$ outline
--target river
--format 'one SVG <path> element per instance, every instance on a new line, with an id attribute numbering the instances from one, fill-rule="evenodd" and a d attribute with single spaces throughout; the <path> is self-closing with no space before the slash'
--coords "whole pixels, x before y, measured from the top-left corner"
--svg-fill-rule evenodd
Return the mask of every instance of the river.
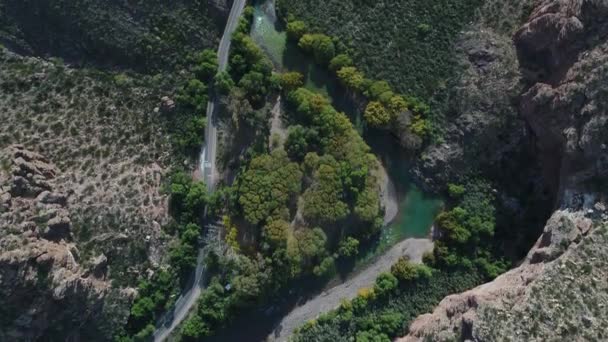
<path id="1" fill-rule="evenodd" d="M 434 218 L 442 206 L 442 202 L 439 198 L 423 193 L 412 181 L 409 175 L 409 166 L 404 154 L 396 140 L 385 131 L 363 131 L 361 127 L 361 116 L 356 107 L 352 105 L 335 79 L 323 68 L 315 64 L 312 59 L 302 53 L 294 43 L 288 41 L 286 34 L 277 18 L 273 0 L 258 1 L 255 5 L 254 20 L 251 35 L 254 40 L 270 57 L 278 71 L 298 71 L 305 75 L 305 87 L 313 91 L 319 92 L 329 97 L 335 108 L 346 113 L 351 119 L 372 149 L 373 153 L 379 158 L 395 188 L 398 205 L 398 212 L 394 219 L 383 228 L 380 238 L 367 246 L 366 250 L 361 256 L 357 263 L 361 266 L 369 262 L 392 246 L 407 238 L 421 238 L 429 236 L 430 231 Z"/>

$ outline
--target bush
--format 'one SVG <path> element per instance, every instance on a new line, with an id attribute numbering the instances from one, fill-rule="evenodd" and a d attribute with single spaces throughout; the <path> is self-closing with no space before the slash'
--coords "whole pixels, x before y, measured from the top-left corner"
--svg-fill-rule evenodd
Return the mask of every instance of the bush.
<path id="1" fill-rule="evenodd" d="M 234 86 L 234 82 L 231 77 L 226 71 L 222 71 L 215 75 L 214 83 L 215 89 L 222 95 L 228 95 Z"/>
<path id="2" fill-rule="evenodd" d="M 297 42 L 301 39 L 304 34 L 308 32 L 308 28 L 305 22 L 301 21 L 292 21 L 287 23 L 287 34 L 289 38 L 290 39 L 296 42 Z"/>
<path id="3" fill-rule="evenodd" d="M 336 72 L 341 69 L 345 67 L 350 67 L 354 64 L 352 60 L 348 55 L 344 54 L 340 54 L 336 56 L 330 61 L 329 68 L 331 71 Z"/>
<path id="4" fill-rule="evenodd" d="M 432 277 L 432 269 L 425 265 L 419 265 L 411 263 L 407 258 L 401 257 L 391 268 L 391 273 L 401 282 L 411 282 L 421 280 L 426 280 Z"/>
<path id="5" fill-rule="evenodd" d="M 287 93 L 303 86 L 304 84 L 304 77 L 301 73 L 297 72 L 288 72 L 280 75 L 280 85 L 283 90 Z"/>
<path id="6" fill-rule="evenodd" d="M 398 280 L 393 274 L 386 272 L 379 274 L 376 280 L 374 287 L 374 291 L 377 295 L 381 297 L 386 295 L 396 289 L 398 284 Z"/>
<path id="7" fill-rule="evenodd" d="M 352 91 L 362 92 L 365 79 L 364 74 L 354 67 L 343 67 L 337 71 L 337 75 L 340 82 L 347 88 Z"/>
<path id="8" fill-rule="evenodd" d="M 367 123 L 373 127 L 383 127 L 389 124 L 393 119 L 390 112 L 386 108 L 381 102 L 371 101 L 367 106 L 364 113 L 364 118 Z"/>
<path id="9" fill-rule="evenodd" d="M 218 67 L 218 60 L 217 53 L 211 49 L 207 49 L 195 55 L 194 60 L 194 64 L 193 71 L 198 79 L 206 82 L 210 81 L 216 74 Z"/>
<path id="10" fill-rule="evenodd" d="M 338 252 L 340 256 L 345 258 L 349 258 L 353 257 L 357 255 L 359 251 L 359 240 L 356 239 L 352 237 L 347 237 L 346 239 L 341 241 L 339 245 Z"/>
<path id="11" fill-rule="evenodd" d="M 208 90 L 205 84 L 197 79 L 192 79 L 177 93 L 176 99 L 179 105 L 183 106 L 186 110 L 190 110 L 195 112 L 201 114 L 205 113 L 208 98 L 207 94 Z"/>
<path id="12" fill-rule="evenodd" d="M 448 186 L 448 193 L 451 198 L 456 199 L 460 198 L 465 192 L 466 190 L 464 186 L 456 184 L 449 183 Z"/>
<path id="13" fill-rule="evenodd" d="M 314 58 L 316 62 L 322 65 L 327 65 L 335 56 L 336 52 L 336 48 L 331 37 L 323 34 L 305 34 L 299 39 L 298 46 L 305 51 L 313 54 Z"/>

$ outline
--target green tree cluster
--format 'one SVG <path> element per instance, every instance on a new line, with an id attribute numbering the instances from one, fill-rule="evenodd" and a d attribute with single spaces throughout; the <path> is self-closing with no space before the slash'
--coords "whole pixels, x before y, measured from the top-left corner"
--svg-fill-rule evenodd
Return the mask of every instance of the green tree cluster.
<path id="1" fill-rule="evenodd" d="M 490 185 L 479 179 L 472 179 L 462 186 L 451 187 L 454 192 L 460 196 L 452 208 L 439 214 L 436 220 L 437 226 L 441 233 L 441 239 L 437 241 L 433 259 L 438 266 L 451 268 L 462 267 L 469 269 L 477 267 L 490 279 L 505 271 L 506 265 L 502 259 L 494 257 L 494 252 L 490 249 L 495 230 L 496 221 L 495 216 L 494 197 Z"/>
<path id="2" fill-rule="evenodd" d="M 244 16 L 241 20 L 239 26 L 233 35 L 231 53 L 229 62 L 229 72 L 235 82 L 247 95 L 248 100 L 254 108 L 262 108 L 266 97 L 274 88 L 278 87 L 272 73 L 273 66 L 271 61 L 249 35 L 251 20 Z"/>
<path id="3" fill-rule="evenodd" d="M 305 22 L 301 21 L 292 21 L 287 23 L 287 29 L 286 29 L 289 40 L 290 39 L 293 41 L 298 42 L 302 37 L 302 36 L 308 32 L 308 28 Z"/>
<path id="4" fill-rule="evenodd" d="M 307 52 L 312 54 L 316 62 L 322 65 L 327 65 L 335 57 L 336 53 L 336 47 L 331 37 L 323 34 L 313 34 L 307 33 L 302 35 L 298 42 L 298 47 Z"/>
<path id="5" fill-rule="evenodd" d="M 197 78 L 205 82 L 210 82 L 216 74 L 218 67 L 218 61 L 217 54 L 214 50 L 206 49 L 201 52 L 194 55 L 194 66 L 192 70 Z"/>
<path id="6" fill-rule="evenodd" d="M 414 264 L 410 262 L 408 258 L 402 256 L 395 264 L 391 266 L 391 272 L 399 281 L 403 283 L 408 282 L 414 282 L 420 280 L 426 280 L 432 277 L 432 270 L 429 266 L 422 264 Z"/>
<path id="7" fill-rule="evenodd" d="M 238 183 L 238 190 L 239 202 L 242 208 L 244 216 L 248 223 L 255 225 L 266 222 L 270 217 L 278 215 L 284 209 L 288 206 L 290 201 L 300 192 L 301 186 L 302 173 L 299 168 L 299 165 L 290 161 L 285 151 L 281 150 L 276 150 L 269 154 L 261 155 L 254 158 L 250 162 L 246 171 L 239 176 Z"/>
<path id="8" fill-rule="evenodd" d="M 404 134 L 414 136 L 413 141 L 424 140 L 430 132 L 430 124 L 425 118 L 431 109 L 416 98 L 403 96 L 394 92 L 389 83 L 383 80 L 376 81 L 366 78 L 364 73 L 353 65 L 353 60 L 346 51 L 346 49 L 335 43 L 338 39 L 322 34 L 306 32 L 302 34 L 308 27 L 304 22 L 291 20 L 287 22 L 288 27 L 292 24 L 294 32 L 301 34 L 298 45 L 302 50 L 313 55 L 316 61 L 322 65 L 327 65 L 328 69 L 334 73 L 341 84 L 355 95 L 364 96 L 369 101 L 363 115 L 365 122 L 372 127 L 383 128 L 390 128 L 399 116 L 406 115 L 408 124 L 404 126 L 396 126 L 396 128 L 406 130 Z M 421 146 L 411 145 L 417 149 Z"/>

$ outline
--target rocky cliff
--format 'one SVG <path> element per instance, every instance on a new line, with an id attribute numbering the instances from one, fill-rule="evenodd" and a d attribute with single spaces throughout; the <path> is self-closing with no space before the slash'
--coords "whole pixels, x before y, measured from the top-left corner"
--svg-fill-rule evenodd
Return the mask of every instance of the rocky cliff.
<path id="1" fill-rule="evenodd" d="M 525 124 L 523 133 L 531 137 L 544 185 L 554 194 L 556 210 L 547 223 L 542 234 L 521 265 L 489 283 L 464 293 L 446 297 L 432 313 L 421 316 L 411 324 L 409 333 L 402 341 L 430 340 L 434 341 L 461 340 L 487 341 L 508 340 L 603 340 L 607 338 L 604 327 L 608 324 L 606 285 L 608 263 L 607 234 L 608 216 L 606 212 L 608 189 L 608 95 L 605 86 L 608 82 L 608 2 L 589 0 L 546 0 L 538 4 L 525 24 L 515 32 L 512 45 L 517 54 L 520 69 L 517 75 L 523 79 L 522 88 L 516 99 L 518 116 Z"/>
<path id="2" fill-rule="evenodd" d="M 116 326 L 124 325 L 128 316 L 128 306 L 134 291 L 113 289 L 107 277 L 108 267 L 106 255 L 100 254 L 85 259 L 73 242 L 72 225 L 68 200 L 69 192 L 57 186 L 56 179 L 61 172 L 43 156 L 25 149 L 18 144 L 3 150 L 0 154 L 2 165 L 0 172 L 0 275 L 0 314 L 3 318 L 0 322 L 0 341 L 48 339 L 84 338 L 95 336 L 99 339 L 110 339 Z"/>

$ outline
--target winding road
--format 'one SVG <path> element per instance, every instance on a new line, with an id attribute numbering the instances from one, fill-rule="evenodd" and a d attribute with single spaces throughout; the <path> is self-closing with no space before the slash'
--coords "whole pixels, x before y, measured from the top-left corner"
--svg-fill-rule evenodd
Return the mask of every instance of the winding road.
<path id="1" fill-rule="evenodd" d="M 154 333 L 154 341 L 158 342 L 166 340 L 173 331 L 184 319 L 200 295 L 203 286 L 204 270 L 204 250 L 200 249 L 197 261 L 197 266 L 195 270 L 193 285 L 178 298 L 172 310 L 164 315 L 157 325 L 157 329 Z M 217 181 L 216 159 L 217 137 L 217 122 L 215 114 L 216 102 L 217 98 L 213 98 L 208 102 L 207 109 L 207 125 L 205 133 L 205 144 L 202 149 L 201 154 L 201 163 L 200 167 L 203 179 L 206 183 L 210 193 L 214 191 Z M 218 71 L 225 71 L 227 66 L 232 35 L 238 24 L 239 19 L 246 5 L 246 0 L 234 0 L 218 50 Z"/>
<path id="2" fill-rule="evenodd" d="M 428 251 L 432 251 L 433 247 L 433 242 L 428 239 L 406 239 L 393 247 L 365 269 L 343 283 L 325 291 L 312 299 L 293 309 L 288 315 L 284 317 L 271 334 L 267 337 L 267 341 L 286 341 L 293 333 L 295 329 L 311 319 L 315 319 L 318 315 L 334 309 L 338 307 L 343 299 L 353 299 L 361 288 L 369 287 L 373 286 L 378 275 L 383 272 L 389 271 L 391 266 L 398 261 L 401 256 L 408 256 L 412 262 L 420 263 L 424 254 Z"/>

